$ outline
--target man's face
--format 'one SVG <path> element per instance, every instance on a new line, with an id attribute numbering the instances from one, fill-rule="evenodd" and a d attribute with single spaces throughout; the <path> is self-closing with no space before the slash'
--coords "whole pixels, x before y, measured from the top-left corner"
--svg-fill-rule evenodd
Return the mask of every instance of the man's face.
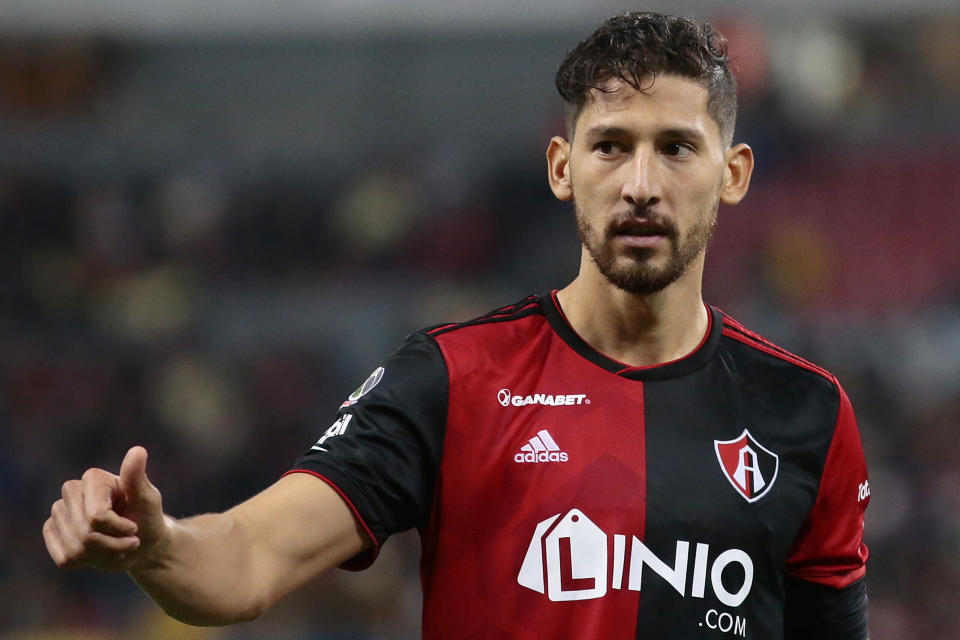
<path id="1" fill-rule="evenodd" d="M 724 180 L 725 150 L 716 122 L 707 114 L 707 88 L 687 79 L 668 75 L 659 77 L 642 93 L 621 80 L 607 81 L 607 93 L 594 90 L 577 120 L 574 138 L 570 145 L 568 175 L 581 241 L 598 269 L 612 284 L 631 293 L 646 294 L 660 291 L 681 277 L 694 263 L 702 270 L 702 258 L 713 231 Z"/>

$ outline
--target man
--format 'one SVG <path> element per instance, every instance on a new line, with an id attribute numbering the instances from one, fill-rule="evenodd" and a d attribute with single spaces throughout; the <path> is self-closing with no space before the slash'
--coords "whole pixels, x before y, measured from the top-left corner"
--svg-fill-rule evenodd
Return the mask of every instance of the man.
<path id="1" fill-rule="evenodd" d="M 866 638 L 865 549 L 862 539 L 866 470 L 851 405 L 833 375 L 769 343 L 701 300 L 704 257 L 721 202 L 736 205 L 747 193 L 754 160 L 749 146 L 732 143 L 737 98 L 721 35 L 687 20 L 647 13 L 612 17 L 568 55 L 556 78 L 566 105 L 568 139 L 554 137 L 547 150 L 549 184 L 558 199 L 573 202 L 583 249 L 578 277 L 562 290 L 526 299 L 469 322 L 441 325 L 413 334 L 341 407 L 335 422 L 276 484 L 228 512 L 178 520 L 163 515 L 160 494 L 146 477 L 146 451 L 136 446 L 126 454 L 118 476 L 94 468 L 66 485 L 43 530 L 48 550 L 57 564 L 127 571 L 169 614 L 196 624 L 223 624 L 256 617 L 284 595 L 330 567 L 363 568 L 392 533 L 417 526 L 423 537 L 424 636 L 431 638 L 705 638 L 716 637 L 856 639 Z"/>

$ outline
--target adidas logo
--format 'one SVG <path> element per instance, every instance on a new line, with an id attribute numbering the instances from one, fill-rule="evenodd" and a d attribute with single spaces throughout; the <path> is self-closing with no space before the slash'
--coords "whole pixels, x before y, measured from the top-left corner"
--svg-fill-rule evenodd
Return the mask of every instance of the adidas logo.
<path id="1" fill-rule="evenodd" d="M 514 455 L 514 462 L 521 463 L 566 462 L 569 458 L 566 452 L 562 451 L 546 429 L 538 431 L 537 435 L 530 439 L 529 443 L 522 446 L 519 451 Z"/>

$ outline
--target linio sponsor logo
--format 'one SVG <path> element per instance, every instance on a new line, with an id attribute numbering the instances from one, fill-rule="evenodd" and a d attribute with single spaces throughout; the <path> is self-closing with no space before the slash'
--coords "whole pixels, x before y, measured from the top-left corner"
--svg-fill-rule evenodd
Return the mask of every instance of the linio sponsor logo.
<path id="1" fill-rule="evenodd" d="M 503 388 L 498 392 L 497 397 L 500 404 L 505 407 L 512 406 L 519 407 L 531 405 L 554 406 L 572 406 L 592 403 L 586 394 L 551 394 L 537 393 L 526 395 L 513 395 L 509 389 Z"/>
<path id="2" fill-rule="evenodd" d="M 711 559 L 710 544 L 695 543 L 692 574 L 688 583 L 688 570 L 691 541 L 677 540 L 672 566 L 657 556 L 636 536 L 630 536 L 629 566 L 625 566 L 627 535 L 617 534 L 609 536 L 577 509 L 572 509 L 564 515 L 557 514 L 537 524 L 517 578 L 520 585 L 547 596 L 552 601 L 575 601 L 604 597 L 609 589 L 640 591 L 645 567 L 664 580 L 683 597 L 706 598 L 708 584 L 717 600 L 728 607 L 737 607 L 745 601 L 751 591 L 754 573 L 753 561 L 748 554 L 738 549 L 725 549 Z M 724 570 L 731 565 L 739 565 L 743 583 L 734 591 L 727 590 L 730 582 L 723 582 Z M 608 547 L 612 537 L 612 571 L 608 564 Z"/>

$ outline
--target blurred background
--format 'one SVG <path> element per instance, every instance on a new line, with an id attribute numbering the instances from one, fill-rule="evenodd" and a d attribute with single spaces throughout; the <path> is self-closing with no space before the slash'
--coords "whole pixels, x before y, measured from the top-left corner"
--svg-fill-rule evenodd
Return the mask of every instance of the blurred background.
<path id="1" fill-rule="evenodd" d="M 255 623 L 224 629 L 191 629 L 167 619 L 125 576 L 56 570 L 43 548 L 40 530 L 63 481 L 94 465 L 116 471 L 125 449 L 137 442 L 150 450 L 149 472 L 173 515 L 225 509 L 275 480 L 328 427 L 339 404 L 412 330 L 442 321 L 463 320 L 534 293 L 564 286 L 576 273 L 578 249 L 570 207 L 554 201 L 546 185 L 544 151 L 550 136 L 561 132 L 561 107 L 552 76 L 567 50 L 623 5 L 594 0 L 496 2 L 359 0 L 191 2 L 180 0 L 0 0 L 0 573 L 0 635 L 5 638 L 413 639 L 419 636 L 418 538 L 408 533 L 390 541 L 374 568 L 358 575 L 335 570 Z M 960 586 L 960 320 L 960 8 L 953 2 L 816 1 L 755 0 L 748 2 L 655 2 L 641 7 L 708 18 L 728 36 L 742 103 L 736 138 L 754 146 L 759 165 L 745 203 L 721 210 L 718 233 L 709 254 L 705 297 L 770 339 L 836 372 L 854 401 L 870 466 L 872 495 L 865 536 L 873 555 L 869 575 L 873 640 L 960 638 L 956 596 Z"/>

